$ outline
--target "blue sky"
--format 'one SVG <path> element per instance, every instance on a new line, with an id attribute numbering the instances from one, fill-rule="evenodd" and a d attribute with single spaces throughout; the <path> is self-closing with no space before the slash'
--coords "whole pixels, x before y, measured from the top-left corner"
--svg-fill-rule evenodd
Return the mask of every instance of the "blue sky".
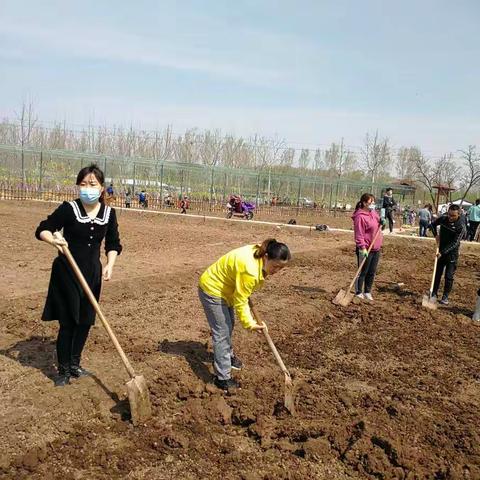
<path id="1" fill-rule="evenodd" d="M 480 143 L 480 36 L 478 32 L 480 2 L 474 0 L 360 1 L 194 1 L 68 1 L 2 0 L 0 4 L 0 114 L 12 118 L 25 98 L 32 98 L 39 116 L 44 121 L 64 120 L 73 125 L 98 124 L 131 125 L 152 130 L 171 124 L 177 133 L 190 127 L 213 128 L 238 135 L 284 136 L 292 146 L 322 147 L 343 137 L 353 147 L 361 145 L 366 132 L 378 129 L 382 136 L 388 136 L 396 147 L 418 145 L 433 156 Z"/>

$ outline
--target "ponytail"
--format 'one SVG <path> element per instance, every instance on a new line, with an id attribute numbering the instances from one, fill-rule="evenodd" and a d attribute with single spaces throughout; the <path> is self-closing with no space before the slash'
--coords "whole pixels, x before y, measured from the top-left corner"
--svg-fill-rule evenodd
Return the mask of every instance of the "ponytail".
<path id="1" fill-rule="evenodd" d="M 258 259 L 262 258 L 266 255 L 268 255 L 268 259 L 275 260 L 287 261 L 291 259 L 291 254 L 289 249 L 287 245 L 270 238 L 263 241 L 260 245 L 256 245 L 256 250 L 254 254 L 254 258 Z"/>

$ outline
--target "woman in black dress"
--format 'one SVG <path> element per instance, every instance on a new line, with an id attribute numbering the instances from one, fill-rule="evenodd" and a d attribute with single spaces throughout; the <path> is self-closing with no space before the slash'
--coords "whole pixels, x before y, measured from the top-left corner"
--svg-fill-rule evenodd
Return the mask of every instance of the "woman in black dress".
<path id="1" fill-rule="evenodd" d="M 110 280 L 117 255 L 122 252 L 115 210 L 104 203 L 104 174 L 95 164 L 82 169 L 78 174 L 76 183 L 79 187 L 79 198 L 70 202 L 64 202 L 45 220 L 41 222 L 36 231 L 36 237 L 54 246 L 68 245 L 72 254 L 97 300 L 100 295 L 102 278 L 106 281 Z M 70 382 L 70 377 L 78 378 L 89 374 L 80 365 L 81 354 L 87 339 L 90 328 L 95 323 L 95 311 L 82 289 L 64 255 L 60 253 L 53 263 L 47 299 L 42 317 L 43 321 L 58 320 L 60 325 L 57 341 L 58 376 L 55 380 L 55 386 L 64 386 Z M 100 260 L 100 247 L 104 238 L 107 262 L 103 269 Z M 53 232 L 63 230 L 63 239 L 54 239 Z"/>

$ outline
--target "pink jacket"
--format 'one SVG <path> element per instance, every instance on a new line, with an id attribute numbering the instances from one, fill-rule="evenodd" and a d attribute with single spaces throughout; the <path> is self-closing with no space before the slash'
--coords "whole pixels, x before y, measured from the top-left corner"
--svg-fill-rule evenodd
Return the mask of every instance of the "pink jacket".
<path id="1" fill-rule="evenodd" d="M 353 213 L 352 217 L 354 225 L 354 235 L 356 246 L 360 249 L 368 249 L 378 229 L 381 228 L 380 223 L 380 218 L 377 212 L 373 210 L 367 212 L 362 209 L 358 209 Z M 372 248 L 373 251 L 379 251 L 383 242 L 383 235 L 381 231 Z"/>

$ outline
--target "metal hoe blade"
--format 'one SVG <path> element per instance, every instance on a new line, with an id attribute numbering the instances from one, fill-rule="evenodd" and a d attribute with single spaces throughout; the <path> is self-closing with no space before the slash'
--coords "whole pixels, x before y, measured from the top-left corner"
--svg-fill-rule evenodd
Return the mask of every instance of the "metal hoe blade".
<path id="1" fill-rule="evenodd" d="M 438 306 L 436 297 L 432 297 L 428 295 L 424 295 L 422 299 L 422 307 L 427 308 L 433 310 L 437 310 Z"/>
<path id="2" fill-rule="evenodd" d="M 332 301 L 334 304 L 342 306 L 348 306 L 354 298 L 354 294 L 350 292 L 346 292 L 345 290 L 341 289 L 336 296 Z"/>
<path id="3" fill-rule="evenodd" d="M 146 421 L 151 417 L 152 413 L 149 393 L 145 378 L 141 375 L 137 375 L 130 380 L 126 384 L 132 419 L 132 423 L 136 426 Z"/>
<path id="4" fill-rule="evenodd" d="M 294 388 L 292 380 L 290 376 L 286 374 L 285 375 L 285 386 L 284 403 L 285 407 L 291 415 L 295 415 L 294 392 Z"/>

